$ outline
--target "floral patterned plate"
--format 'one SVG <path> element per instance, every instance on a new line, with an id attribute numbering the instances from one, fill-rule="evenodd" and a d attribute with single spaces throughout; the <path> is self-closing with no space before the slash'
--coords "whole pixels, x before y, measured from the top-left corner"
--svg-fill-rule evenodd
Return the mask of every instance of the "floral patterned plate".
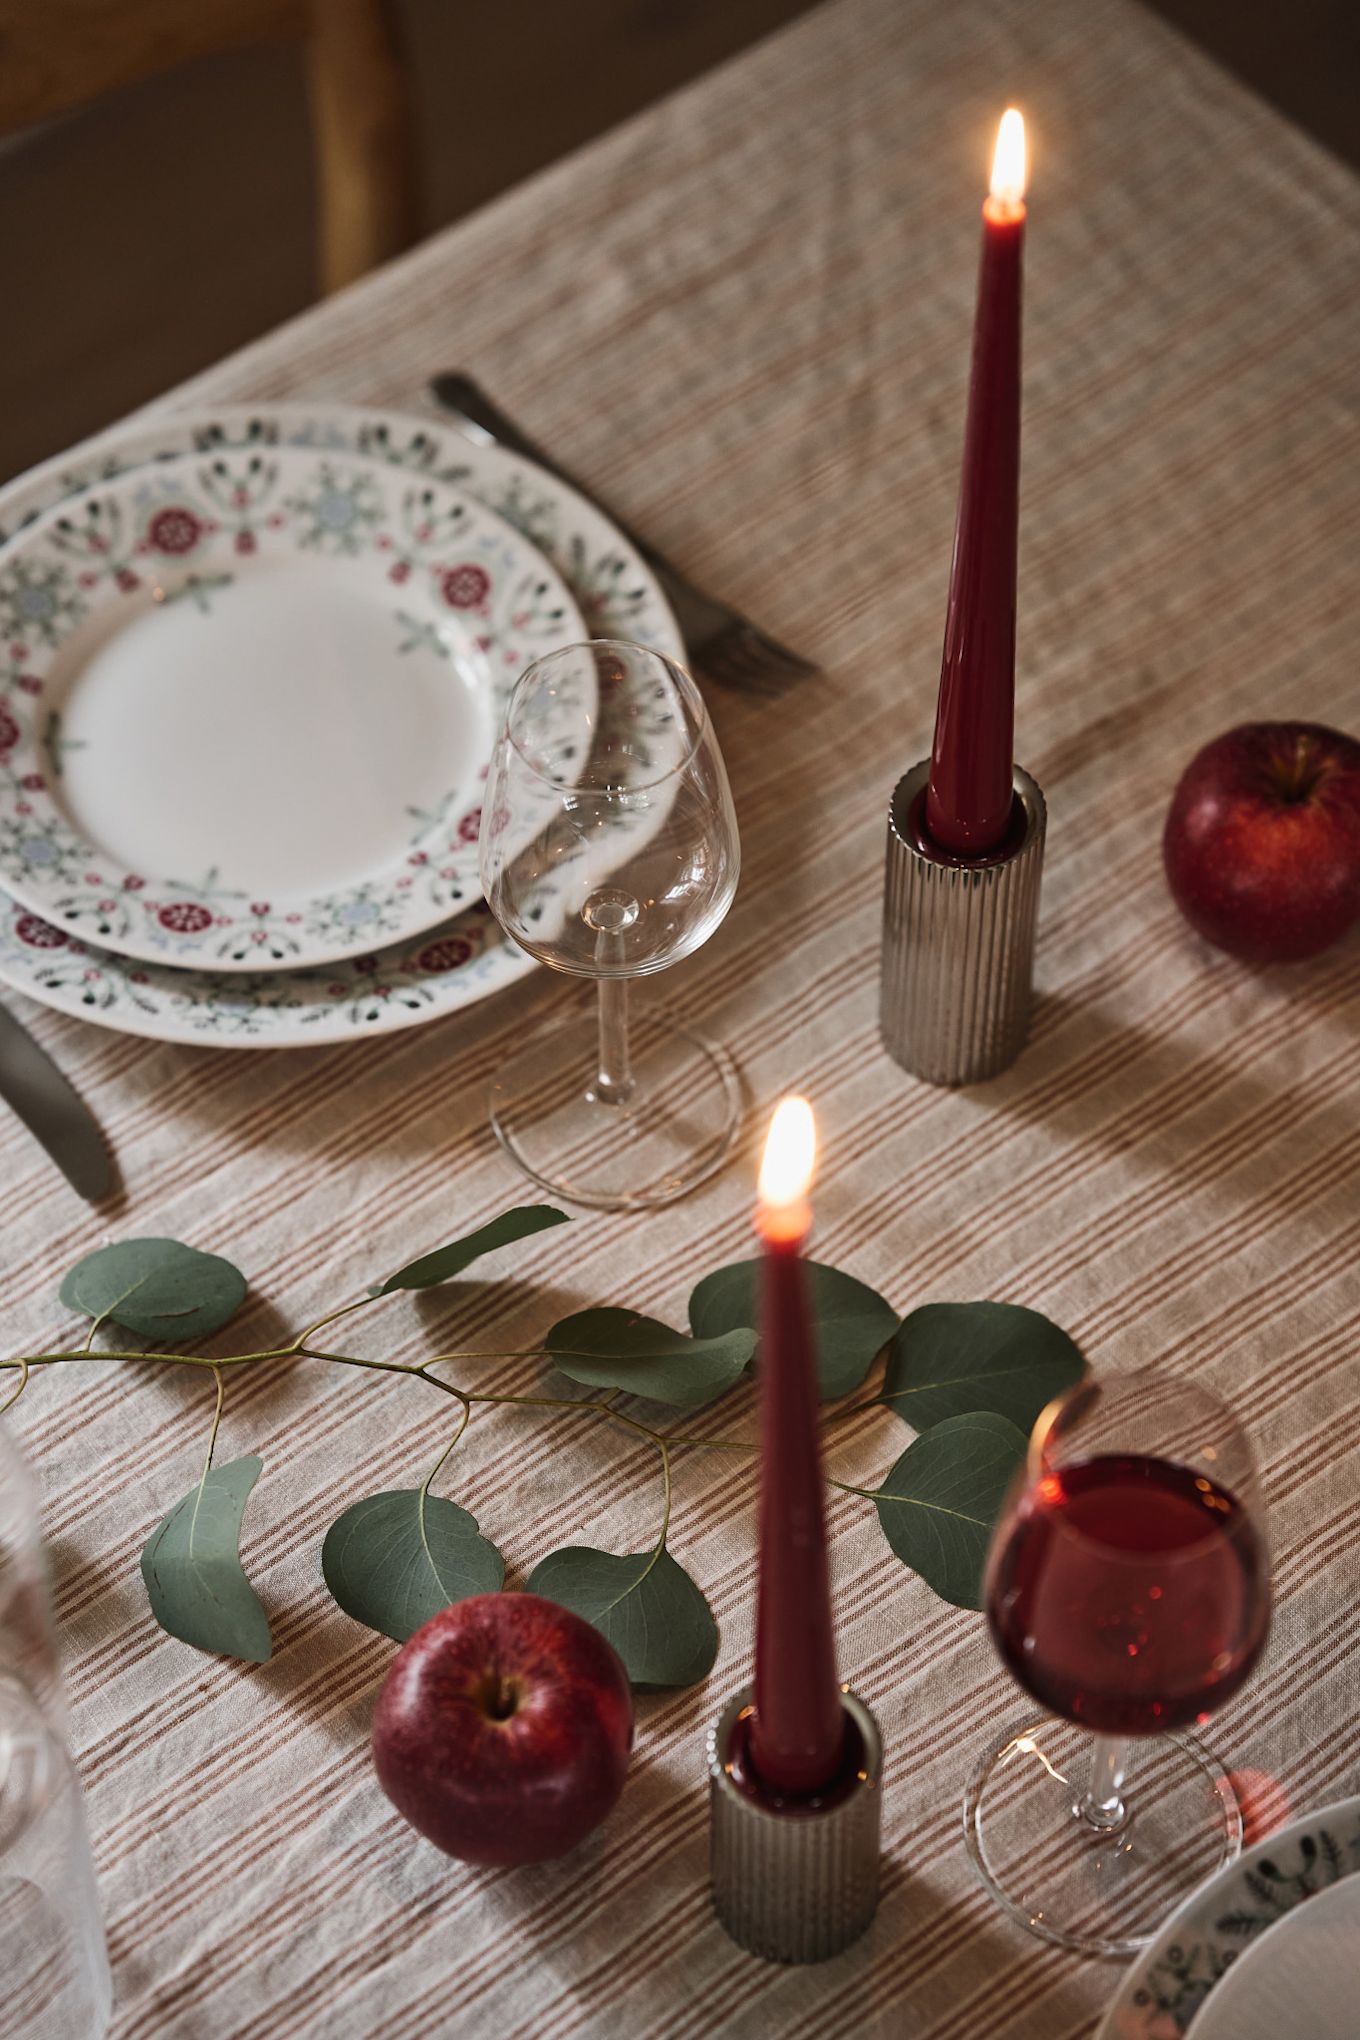
<path id="1" fill-rule="evenodd" d="M 23 906 L 133 958 L 247 971 L 331 962 L 428 931 L 478 896 L 477 837 L 481 787 L 506 695 L 531 659 L 582 637 L 585 626 L 561 578 L 523 536 L 463 491 L 362 457 L 286 448 L 185 456 L 135 470 L 47 513 L 12 541 L 0 561 L 0 879 Z"/>
<path id="2" fill-rule="evenodd" d="M 397 1031 L 452 1013 L 522 978 L 535 967 L 528 955 L 501 936 L 483 906 L 463 914 L 422 943 L 390 947 L 327 971 L 232 975 L 131 963 L 14 906 L 0 893 L 0 979 L 39 1002 L 121 1032 L 169 1041 L 247 1048 L 307 1046 Z M 0 541 L 54 507 L 117 475 L 183 454 L 293 446 L 367 455 L 398 470 L 459 485 L 526 533 L 568 581 L 591 635 L 629 637 L 684 660 L 684 647 L 676 623 L 648 568 L 601 514 L 558 479 L 502 449 L 476 446 L 440 424 L 394 413 L 329 406 L 288 404 L 181 414 L 123 428 L 87 449 L 53 459 L 0 490 Z"/>
<path id="3" fill-rule="evenodd" d="M 1320 1892 L 1360 1873 L 1360 1796 L 1317 1811 L 1266 1837 L 1202 1886 L 1169 1919 L 1149 1948 L 1134 1963 L 1099 2029 L 1096 2040 L 1178 2040 L 1199 2030 L 1197 2014 L 1244 1952 L 1297 1907 Z"/>
<path id="4" fill-rule="evenodd" d="M 1288 1913 L 1255 1942 L 1217 1987 L 1193 2023 L 1189 2040 L 1280 2040 L 1281 2034 L 1348 2036 L 1357 2030 L 1356 1988 L 1360 1970 L 1360 1877 L 1350 1877 Z"/>
<path id="5" fill-rule="evenodd" d="M 105 952 L 9 902 L 0 916 L 0 979 L 43 1004 L 121 1032 L 165 1041 L 237 1048 L 302 1047 L 401 1031 L 459 1009 L 521 978 L 536 967 L 533 959 L 504 936 L 483 903 L 466 912 L 441 931 L 321 970 L 226 974 L 141 963 Z"/>

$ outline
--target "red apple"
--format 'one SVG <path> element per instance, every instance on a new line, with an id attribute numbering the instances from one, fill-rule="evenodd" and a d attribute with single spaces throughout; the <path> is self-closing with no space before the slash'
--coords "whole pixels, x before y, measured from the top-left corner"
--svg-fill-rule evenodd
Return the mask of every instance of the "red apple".
<path id="1" fill-rule="evenodd" d="M 1240 725 L 1208 744 L 1194 757 L 1178 784 L 1167 818 L 1162 848 L 1171 893 L 1188 922 L 1207 940 L 1241 958 L 1258 963 L 1295 961 L 1317 954 L 1339 939 L 1360 915 L 1360 742 L 1324 726 L 1299 721 Z"/>
<path id="2" fill-rule="evenodd" d="M 632 1695 L 622 1662 L 602 1634 L 571 1611 L 529 1592 L 503 1592 L 472 1597 L 443 1610 L 407 1639 L 391 1666 L 377 1703 L 373 1733 L 374 1761 L 384 1791 L 412 1826 L 452 1856 L 481 1865 L 518 1865 L 556 1857 L 572 1849 L 609 1814 L 623 1787 L 633 1735 Z"/>

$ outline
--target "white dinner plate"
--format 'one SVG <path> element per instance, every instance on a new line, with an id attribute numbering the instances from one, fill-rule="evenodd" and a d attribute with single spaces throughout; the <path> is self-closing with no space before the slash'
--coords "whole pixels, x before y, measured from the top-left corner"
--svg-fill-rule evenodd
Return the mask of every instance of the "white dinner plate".
<path id="1" fill-rule="evenodd" d="M 297 1047 L 394 1032 L 452 1013 L 522 978 L 535 965 L 478 907 L 413 943 L 385 946 L 331 969 L 244 975 L 143 964 L 107 951 L 0 896 L 0 980 L 50 1007 L 118 1031 L 167 1041 L 249 1048 Z M 185 454 L 295 446 L 366 455 L 399 471 L 459 485 L 527 534 L 562 574 L 585 618 L 587 635 L 633 638 L 682 661 L 685 649 L 672 614 L 647 566 L 604 516 L 567 486 L 519 456 L 469 443 L 449 428 L 404 415 L 339 407 L 286 405 L 191 412 L 123 429 L 88 453 L 49 460 L 0 491 L 0 534 L 14 534 L 59 503 L 78 503 L 88 489 L 129 471 Z"/>
<path id="2" fill-rule="evenodd" d="M 133 471 L 49 512 L 12 541 L 0 562 L 0 881 L 22 906 L 132 958 L 237 970 L 330 963 L 429 931 L 478 897 L 477 840 L 482 784 L 508 691 L 533 658 L 581 639 L 586 627 L 561 577 L 520 534 L 462 490 L 353 455 L 269 448 L 185 456 Z"/>
<path id="3" fill-rule="evenodd" d="M 1191 2024 L 1189 2040 L 1281 2040 L 1281 2036 L 1300 2036 L 1300 2040 L 1350 2040 L 1360 2028 L 1360 1876 L 1352 1876 L 1310 1898 L 1278 1921 L 1234 1963 Z"/>
<path id="4" fill-rule="evenodd" d="M 1265 1837 L 1194 1892 L 1173 1914 L 1129 1970 L 1097 2033 L 1097 2040 L 1199 2040 L 1215 1995 L 1246 1952 L 1304 1903 L 1360 1873 L 1360 1797 L 1353 1797 L 1316 1811 Z M 1322 2040 L 1326 2028 L 1311 2027 L 1303 2016 L 1291 2030 L 1302 2040 Z"/>

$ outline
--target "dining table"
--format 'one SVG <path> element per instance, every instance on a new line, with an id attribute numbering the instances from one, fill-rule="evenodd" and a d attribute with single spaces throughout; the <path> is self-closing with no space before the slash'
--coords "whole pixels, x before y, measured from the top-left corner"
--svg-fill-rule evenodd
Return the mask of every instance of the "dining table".
<path id="1" fill-rule="evenodd" d="M 703 684 L 736 799 L 744 868 L 730 917 L 660 988 L 734 1056 L 748 1115 L 733 1159 L 683 1203 L 626 1215 L 584 1210 L 446 1288 L 388 1299 L 350 1333 L 354 1351 L 404 1363 L 458 1347 L 465 1377 L 510 1394 L 563 1391 L 537 1346 L 569 1310 L 617 1303 L 680 1326 L 697 1277 L 750 1254 L 756 1148 L 773 1100 L 793 1089 L 814 1101 L 823 1143 L 811 1251 L 909 1308 L 983 1297 L 1032 1306 L 1067 1328 L 1097 1372 L 1154 1363 L 1225 1398 L 1254 1442 L 1269 1513 L 1276 1615 L 1261 1668 L 1205 1732 L 1244 1800 L 1250 1832 L 1360 1788 L 1360 1393 L 1360 947 L 1353 938 L 1305 965 L 1253 970 L 1193 936 L 1167 893 L 1160 836 L 1174 784 L 1201 743 L 1252 718 L 1360 725 L 1360 188 L 1351 172 L 1134 0 L 832 0 L 159 400 L 148 412 L 306 397 L 436 416 L 428 383 L 442 369 L 472 372 L 528 431 L 687 571 L 822 668 L 778 693 Z M 945 1604 L 892 1554 L 864 1498 L 828 1491 L 840 1671 L 877 1715 L 884 1737 L 882 1903 L 852 1949 L 810 1969 L 765 1964 L 729 1941 L 710 1908 L 704 1736 L 752 1662 L 756 1465 L 738 1455 L 677 1448 L 669 1543 L 716 1611 L 721 1650 L 704 1685 L 639 1696 L 631 1773 L 615 1814 L 568 1859 L 511 1871 L 466 1868 L 412 1833 L 376 1784 L 369 1724 L 394 1645 L 341 1613 L 320 1576 L 321 1539 L 348 1500 L 419 1481 L 449 1427 L 446 1400 L 399 1376 L 292 1361 L 228 1376 L 218 1456 L 261 1455 L 241 1553 L 274 1627 L 274 1656 L 258 1666 L 198 1653 L 155 1626 L 137 1568 L 153 1526 L 197 1480 L 214 1399 L 204 1372 L 98 1361 L 35 1372 L 10 1418 L 39 1488 L 67 1692 L 115 1980 L 116 2040 L 642 2036 L 1078 2040 L 1093 2033 L 1122 1972 L 1036 1940 L 997 1911 L 969 1866 L 960 1808 L 966 1773 L 1020 1701 L 979 1613 Z M 334 1046 L 248 1053 L 131 1038 L 11 1000 L 98 1114 L 117 1157 L 119 1193 L 97 1211 L 80 1204 L 16 1119 L 2 1114 L 5 1355 L 71 1344 L 60 1279 L 81 1254 L 114 1239 L 167 1236 L 230 1257 L 250 1280 L 245 1306 L 208 1352 L 263 1350 L 422 1251 L 536 1197 L 490 1132 L 486 1083 L 525 1034 L 587 991 L 546 972 L 433 1025 Z M 1019 579 L 1017 754 L 1046 792 L 1049 824 L 1030 1043 L 1005 1075 L 959 1090 L 917 1082 L 880 1046 L 879 965 L 887 804 L 894 781 L 929 750 L 959 466 L 980 203 L 998 113 L 1020 104 L 1032 139 Z M 656 1458 L 646 1438 L 510 1407 L 480 1411 L 438 1479 L 506 1553 L 511 1585 L 562 1543 L 637 1552 L 656 1536 Z M 871 1488 L 909 1436 L 883 1406 L 827 1429 L 828 1471 Z M 691 1435 L 755 1436 L 750 1387 L 686 1420 Z"/>

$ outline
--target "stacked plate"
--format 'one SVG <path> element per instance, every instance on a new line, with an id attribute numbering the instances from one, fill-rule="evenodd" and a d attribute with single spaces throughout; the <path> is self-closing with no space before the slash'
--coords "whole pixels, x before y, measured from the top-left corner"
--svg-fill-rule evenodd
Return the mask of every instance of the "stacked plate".
<path id="1" fill-rule="evenodd" d="M 181 415 L 129 429 L 87 460 L 49 462 L 0 494 L 0 979 L 43 1003 L 130 1034 L 239 1047 L 288 1047 L 393 1031 L 446 1015 L 510 983 L 533 966 L 500 932 L 479 897 L 477 842 L 481 788 L 507 692 L 533 658 L 586 637 L 627 637 L 683 658 L 678 630 L 651 573 L 614 527 L 574 492 L 526 460 L 415 419 L 368 411 L 288 405 Z"/>
<path id="2" fill-rule="evenodd" d="M 1197 1889 L 1172 1915 L 1125 1975 L 1095 2040 L 1274 2040 L 1284 2033 L 1306 2040 L 1347 2040 L 1360 2030 L 1355 2002 L 1360 1953 L 1360 1797 L 1349 1797 L 1273 1831 Z M 1263 1812 L 1282 1794 L 1259 1774 Z"/>

